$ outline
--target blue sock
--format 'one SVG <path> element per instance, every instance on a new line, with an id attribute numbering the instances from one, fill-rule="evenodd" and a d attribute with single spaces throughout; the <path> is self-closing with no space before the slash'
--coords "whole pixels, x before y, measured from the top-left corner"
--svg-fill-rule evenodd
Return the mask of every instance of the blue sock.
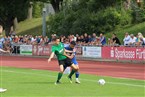
<path id="1" fill-rule="evenodd" d="M 75 74 L 77 79 L 78 77 L 79 79 L 79 72 L 77 72 Z"/>

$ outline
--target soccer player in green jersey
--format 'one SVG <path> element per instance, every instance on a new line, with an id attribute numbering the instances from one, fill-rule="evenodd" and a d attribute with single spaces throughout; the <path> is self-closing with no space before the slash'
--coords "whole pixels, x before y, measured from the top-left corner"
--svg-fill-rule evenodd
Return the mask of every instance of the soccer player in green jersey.
<path id="1" fill-rule="evenodd" d="M 74 51 L 69 51 L 65 50 L 64 45 L 61 43 L 59 38 L 58 37 L 54 37 L 56 38 L 53 38 L 52 42 L 53 44 L 52 48 L 52 52 L 48 60 L 48 64 L 54 56 L 55 54 L 57 57 L 60 69 L 59 74 L 58 72 L 57 82 L 56 80 L 55 84 L 60 84 L 60 80 L 62 76 L 64 71 L 66 68 L 67 67 L 69 66 L 73 69 L 69 75 L 70 78 L 78 69 L 78 67 L 72 63 L 71 59 L 69 59 L 69 58 L 65 56 L 65 54 L 66 56 L 65 51 L 69 52 L 73 52 Z"/>

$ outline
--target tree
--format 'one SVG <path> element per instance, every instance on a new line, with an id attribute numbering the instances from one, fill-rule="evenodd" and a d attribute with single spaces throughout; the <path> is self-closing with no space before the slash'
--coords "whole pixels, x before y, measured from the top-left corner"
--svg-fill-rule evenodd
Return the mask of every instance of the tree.
<path id="1" fill-rule="evenodd" d="M 14 22 L 13 22 L 16 17 L 17 17 L 18 21 L 24 20 L 25 19 L 27 15 L 27 11 L 29 2 L 28 1 L 30 0 L 2 0 L 0 3 L 0 21 L 4 28 L 6 33 L 6 36 L 8 36 L 10 32 L 11 28 L 12 25 L 13 27 Z"/>
<path id="2" fill-rule="evenodd" d="M 50 2 L 52 5 L 55 11 L 55 12 L 59 12 L 60 10 L 60 4 L 62 7 L 63 0 L 50 0 Z"/>

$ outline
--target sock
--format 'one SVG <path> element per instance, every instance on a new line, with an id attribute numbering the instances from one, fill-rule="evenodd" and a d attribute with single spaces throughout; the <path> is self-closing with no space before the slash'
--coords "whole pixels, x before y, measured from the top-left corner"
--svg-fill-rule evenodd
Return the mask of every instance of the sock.
<path id="1" fill-rule="evenodd" d="M 79 72 L 77 72 L 75 73 L 76 77 L 76 81 L 79 77 Z"/>
<path id="2" fill-rule="evenodd" d="M 70 79 L 72 76 L 76 71 L 72 69 L 71 73 L 69 75 Z"/>
<path id="3" fill-rule="evenodd" d="M 64 73 L 60 73 L 59 71 L 58 75 L 57 80 L 58 83 L 61 78 L 63 74 Z"/>

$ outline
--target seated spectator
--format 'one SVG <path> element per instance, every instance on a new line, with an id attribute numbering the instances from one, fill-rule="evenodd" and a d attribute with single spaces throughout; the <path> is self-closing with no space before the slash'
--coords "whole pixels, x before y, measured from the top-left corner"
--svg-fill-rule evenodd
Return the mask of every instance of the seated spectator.
<path id="1" fill-rule="evenodd" d="M 118 38 L 114 32 L 112 36 L 113 45 L 121 45 L 121 43 L 119 39 Z"/>
<path id="2" fill-rule="evenodd" d="M 106 43 L 106 39 L 102 33 L 100 35 L 100 41 L 102 45 L 105 45 Z"/>
<path id="3" fill-rule="evenodd" d="M 135 45 L 137 46 L 141 46 L 141 41 L 138 34 L 136 36 L 136 40 Z"/>
<path id="4" fill-rule="evenodd" d="M 130 37 L 129 45 L 132 46 L 134 46 L 136 41 L 136 36 L 135 38 L 133 34 L 131 34 Z"/>
<path id="5" fill-rule="evenodd" d="M 123 40 L 125 46 L 128 46 L 129 44 L 130 38 L 130 36 L 127 31 L 125 34 L 125 36 Z"/>

